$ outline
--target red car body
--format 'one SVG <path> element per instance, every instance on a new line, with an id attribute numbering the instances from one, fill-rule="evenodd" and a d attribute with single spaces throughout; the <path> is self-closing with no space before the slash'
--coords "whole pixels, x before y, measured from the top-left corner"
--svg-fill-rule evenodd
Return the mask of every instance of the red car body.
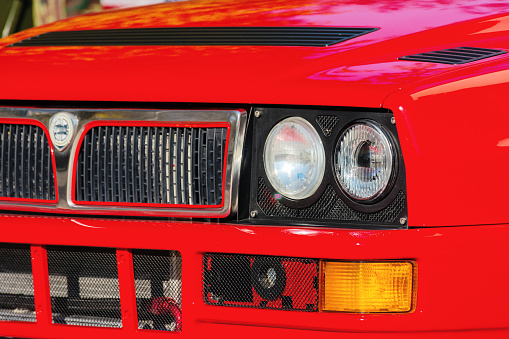
<path id="1" fill-rule="evenodd" d="M 390 110 L 394 115 L 406 172 L 408 229 L 377 229 L 315 225 L 261 225 L 196 221 L 191 218 L 167 221 L 145 217 L 134 219 L 83 216 L 80 212 L 37 211 L 28 215 L 23 207 L 2 205 L 0 242 L 31 244 L 36 323 L 1 322 L 0 335 L 19 337 L 172 337 L 193 338 L 282 336 L 337 338 L 450 337 L 509 337 L 507 270 L 509 259 L 506 242 L 509 237 L 508 195 L 509 121 L 505 96 L 509 89 L 509 53 L 461 65 L 399 60 L 401 56 L 463 46 L 509 50 L 509 5 L 500 1 L 434 1 L 427 3 L 400 1 L 211 1 L 195 0 L 81 16 L 28 30 L 0 40 L 0 106 L 5 107 L 112 107 L 118 109 L 164 107 L 183 109 L 194 107 L 242 109 L 249 105 L 279 105 L 295 107 L 346 107 Z M 401 314 L 315 313 L 213 306 L 204 304 L 202 290 L 202 254 L 213 252 L 356 261 L 413 259 L 418 266 L 416 310 Z M 375 27 L 379 30 L 326 48 L 278 46 L 119 46 L 7 47 L 11 44 L 46 32 L 105 29 L 184 27 Z M 116 329 L 73 326 L 52 323 L 46 245 L 106 247 L 116 248 L 123 328 Z M 182 330 L 179 334 L 138 329 L 134 293 L 131 249 L 179 250 L 182 257 Z"/>

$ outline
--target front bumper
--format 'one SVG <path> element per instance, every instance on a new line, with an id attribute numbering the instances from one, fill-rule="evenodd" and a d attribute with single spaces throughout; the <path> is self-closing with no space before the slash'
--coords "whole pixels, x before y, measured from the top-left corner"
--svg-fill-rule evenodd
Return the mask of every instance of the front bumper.
<path id="1" fill-rule="evenodd" d="M 173 221 L 149 221 L 3 215 L 0 219 L 2 230 L 1 242 L 31 244 L 37 323 L 3 322 L 0 327 L 0 336 L 83 338 L 108 335 L 114 337 L 153 337 L 177 335 L 186 338 L 236 337 L 241 335 L 251 337 L 280 335 L 298 337 L 342 335 L 347 338 L 354 336 L 379 337 L 440 335 L 464 337 L 466 333 L 476 336 L 508 336 L 509 327 L 506 306 L 509 302 L 509 293 L 506 287 L 508 275 L 506 269 L 509 265 L 506 241 L 509 237 L 509 225 L 429 228 L 411 228 L 407 230 L 364 230 L 300 227 L 254 226 Z M 406 314 L 365 314 L 315 313 L 226 307 L 205 305 L 202 295 L 202 254 L 216 252 L 283 256 L 322 259 L 365 260 L 411 259 L 416 261 L 418 270 L 416 311 Z M 110 329 L 52 324 L 50 300 L 45 277 L 48 273 L 44 245 L 94 246 L 116 248 L 118 265 L 122 318 L 122 329 Z M 179 251 L 182 257 L 182 309 L 183 331 L 179 334 L 149 330 L 138 330 L 137 319 L 131 315 L 135 305 L 131 249 L 163 249 Z"/>

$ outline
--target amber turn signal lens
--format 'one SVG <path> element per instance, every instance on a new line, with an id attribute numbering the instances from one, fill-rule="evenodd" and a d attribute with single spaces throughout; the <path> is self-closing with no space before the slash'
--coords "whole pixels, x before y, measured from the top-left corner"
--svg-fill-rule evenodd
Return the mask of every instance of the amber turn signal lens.
<path id="1" fill-rule="evenodd" d="M 362 313 L 384 313 L 407 312 L 412 311 L 415 300 L 416 282 L 416 267 L 415 262 L 407 261 L 367 262 L 354 262 L 322 261 L 321 294 L 321 311 L 328 311 Z"/>

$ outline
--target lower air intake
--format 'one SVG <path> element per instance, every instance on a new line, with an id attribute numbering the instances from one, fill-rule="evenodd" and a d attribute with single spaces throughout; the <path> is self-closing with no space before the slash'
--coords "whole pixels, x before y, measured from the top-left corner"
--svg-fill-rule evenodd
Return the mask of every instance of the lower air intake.
<path id="1" fill-rule="evenodd" d="M 313 259 L 261 256 L 218 254 L 206 254 L 203 258 L 203 269 L 204 301 L 210 305 L 246 307 L 268 309 L 274 309 L 317 312 L 318 302 L 318 261 Z"/>
<path id="2" fill-rule="evenodd" d="M 0 321 L 13 321 L 36 322 L 34 298 L 34 292 L 32 270 L 30 245 L 20 245 L 0 244 Z"/>
<path id="3" fill-rule="evenodd" d="M 50 290 L 53 323 L 73 325 L 104 327 L 122 327 L 120 307 L 119 285 L 117 267 L 116 253 L 115 249 L 105 248 L 89 248 L 48 246 L 47 250 Z"/>
<path id="4" fill-rule="evenodd" d="M 146 329 L 181 332 L 182 328 L 181 299 L 181 275 L 182 261 L 180 253 L 176 251 L 133 250 L 133 256 L 138 322 L 138 329 Z"/>

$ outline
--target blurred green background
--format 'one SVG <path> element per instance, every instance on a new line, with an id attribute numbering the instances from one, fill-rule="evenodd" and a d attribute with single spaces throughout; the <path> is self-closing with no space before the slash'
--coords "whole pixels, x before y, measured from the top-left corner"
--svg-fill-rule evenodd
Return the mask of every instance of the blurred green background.
<path id="1" fill-rule="evenodd" d="M 33 26 L 32 11 L 32 0 L 0 0 L 0 37 L 3 37 L 4 35 L 11 34 L 18 31 L 29 28 Z M 5 32 L 6 24 L 12 24 L 6 28 L 10 28 L 9 32 Z"/>

